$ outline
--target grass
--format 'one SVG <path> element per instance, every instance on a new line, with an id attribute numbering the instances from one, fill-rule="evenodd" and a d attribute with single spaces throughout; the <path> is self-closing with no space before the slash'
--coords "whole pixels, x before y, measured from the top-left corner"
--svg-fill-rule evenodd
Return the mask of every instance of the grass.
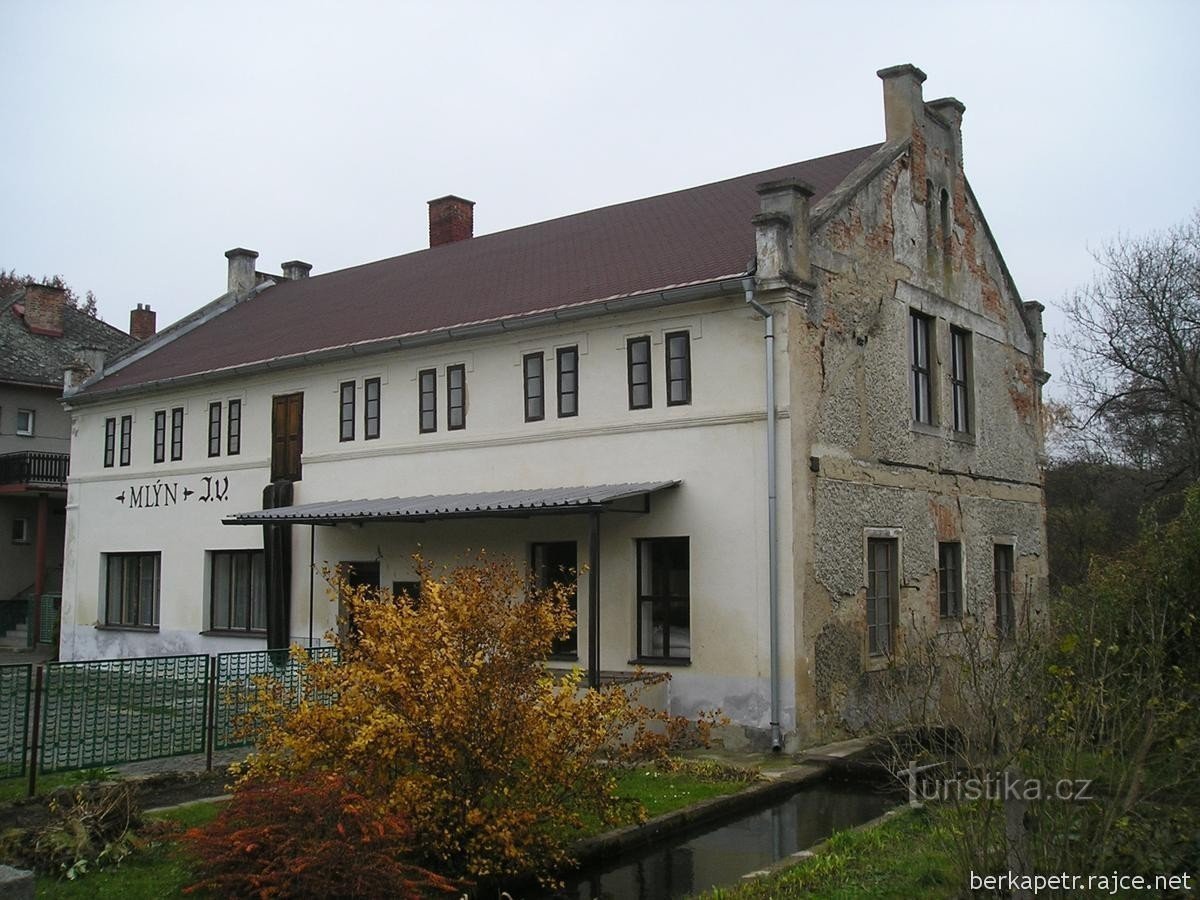
<path id="1" fill-rule="evenodd" d="M 701 897 L 713 900 L 786 900 L 815 897 L 843 900 L 862 898 L 901 898 L 905 900 L 930 900 L 961 895 L 964 886 L 958 878 L 951 853 L 951 835 L 927 809 L 907 809 L 871 828 L 839 832 L 820 847 L 813 857 L 796 865 L 732 888 L 715 889 Z"/>
<path id="2" fill-rule="evenodd" d="M 36 795 L 48 794 L 60 787 L 80 784 L 87 781 L 99 780 L 112 776 L 111 770 L 99 769 L 89 769 L 62 772 L 50 774 L 39 774 L 36 785 Z M 0 804 L 12 802 L 28 796 L 28 776 L 14 778 L 0 779 Z"/>
<path id="3" fill-rule="evenodd" d="M 648 816 L 652 817 L 697 803 L 703 800 L 736 792 L 746 786 L 744 782 L 712 780 L 685 770 L 677 772 L 664 772 L 652 767 L 640 767 L 622 774 L 617 780 L 616 796 L 626 799 L 635 799 L 641 802 Z"/>

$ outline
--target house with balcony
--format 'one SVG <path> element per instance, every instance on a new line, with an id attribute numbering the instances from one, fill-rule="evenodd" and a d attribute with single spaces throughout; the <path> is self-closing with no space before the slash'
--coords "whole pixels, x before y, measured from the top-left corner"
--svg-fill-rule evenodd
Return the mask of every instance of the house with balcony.
<path id="1" fill-rule="evenodd" d="M 0 300 L 0 646 L 20 647 L 53 640 L 61 589 L 71 421 L 61 404 L 65 372 L 80 378 L 104 358 L 114 358 L 138 342 L 135 338 L 68 304 L 63 289 L 48 285 L 31 284 Z M 147 314 L 153 332 L 153 312 L 142 307 L 135 313 L 144 328 Z"/>
<path id="2" fill-rule="evenodd" d="M 962 102 L 923 99 L 924 73 L 908 64 L 881 71 L 885 128 L 880 142 L 695 187 L 491 234 L 474 235 L 472 202 L 452 195 L 428 203 L 430 247 L 324 275 L 295 259 L 265 274 L 250 249 L 229 250 L 224 293 L 70 390 L 65 400 L 73 419 L 61 652 L 67 658 L 218 652 L 317 644 L 338 622 L 316 569 L 343 562 L 359 581 L 401 592 L 414 589 L 413 553 L 448 566 L 481 550 L 517 558 L 538 578 L 576 581 L 577 624 L 548 665 L 586 668 L 590 681 L 637 666 L 671 674 L 668 703 L 677 714 L 721 707 L 748 741 L 784 747 L 859 728 L 890 662 L 909 639 L 977 623 L 1007 637 L 1040 606 L 1046 575 L 1041 470 L 1042 306 L 1023 301 L 962 168 Z"/>

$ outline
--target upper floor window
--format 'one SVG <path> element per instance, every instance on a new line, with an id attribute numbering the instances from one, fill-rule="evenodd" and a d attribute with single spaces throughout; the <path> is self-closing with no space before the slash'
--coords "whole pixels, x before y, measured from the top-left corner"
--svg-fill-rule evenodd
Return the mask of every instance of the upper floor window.
<path id="1" fill-rule="evenodd" d="M 208 436 L 208 457 L 217 457 L 221 454 L 222 402 L 210 402 L 209 407 Z"/>
<path id="2" fill-rule="evenodd" d="M 171 415 L 172 422 L 171 427 L 171 459 L 174 461 L 183 460 L 184 418 L 184 409 L 181 407 L 172 408 Z"/>
<path id="3" fill-rule="evenodd" d="M 364 439 L 369 440 L 378 439 L 380 435 L 381 411 L 381 378 L 369 378 L 364 381 Z"/>
<path id="4" fill-rule="evenodd" d="M 35 411 L 30 409 L 22 409 L 18 408 L 16 416 L 16 435 L 33 437 L 35 433 Z"/>
<path id="5" fill-rule="evenodd" d="M 236 550 L 232 551 L 212 551 L 210 555 L 210 629 L 215 630 L 266 632 L 266 611 L 264 554 L 262 550 Z"/>
<path id="6" fill-rule="evenodd" d="M 356 394 L 356 385 L 354 381 L 347 381 L 340 384 L 340 441 L 344 442 L 353 440 L 355 436 L 355 428 L 356 412 L 355 408 Z"/>
<path id="7" fill-rule="evenodd" d="M 557 410 L 559 418 L 575 416 L 578 412 L 578 350 L 576 346 L 557 349 Z"/>
<path id="8" fill-rule="evenodd" d="M 121 417 L 120 424 L 120 466 L 129 466 L 131 462 L 132 428 L 132 416 L 127 415 Z"/>
<path id="9" fill-rule="evenodd" d="M 227 416 L 227 455 L 238 455 L 240 451 L 241 423 L 241 399 L 232 399 L 228 401 Z"/>
<path id="10" fill-rule="evenodd" d="M 639 656 L 645 658 L 690 659 L 690 574 L 689 541 L 687 537 L 669 538 L 643 539 L 637 541 L 638 627 Z"/>
<path id="11" fill-rule="evenodd" d="M 627 352 L 629 409 L 637 409 L 652 407 L 651 361 L 651 342 L 648 336 L 630 338 L 627 342 Z"/>
<path id="12" fill-rule="evenodd" d="M 994 577 L 997 632 L 1001 638 L 1007 638 L 1013 635 L 1015 627 L 1015 609 L 1013 591 L 1014 549 L 1012 545 L 997 543 L 994 547 Z"/>
<path id="13" fill-rule="evenodd" d="M 523 357 L 524 407 L 524 417 L 526 422 L 543 420 L 545 415 L 544 358 L 541 352 L 526 354 Z"/>
<path id="14" fill-rule="evenodd" d="M 930 339 L 932 330 L 932 319 L 914 310 L 910 310 L 909 322 L 910 326 L 911 390 L 913 420 L 918 423 L 933 424 L 931 373 Z"/>
<path id="15" fill-rule="evenodd" d="M 966 433 L 971 432 L 970 387 L 971 337 L 968 331 L 951 327 L 951 376 L 953 423 L 954 431 Z"/>
<path id="16" fill-rule="evenodd" d="M 161 554 L 157 552 L 106 554 L 106 567 L 105 624 L 110 626 L 145 627 L 157 627 L 159 607 Z"/>
<path id="17" fill-rule="evenodd" d="M 690 404 L 691 396 L 690 335 L 687 331 L 671 332 L 665 335 L 666 355 L 667 401 L 668 406 Z"/>
<path id="18" fill-rule="evenodd" d="M 115 462 L 116 439 L 117 427 L 117 419 L 109 417 L 105 421 L 105 433 L 103 463 L 104 467 L 113 467 Z"/>
<path id="19" fill-rule="evenodd" d="M 939 556 L 938 584 L 939 588 L 939 615 L 944 618 L 956 618 L 962 615 L 962 563 L 961 542 L 940 542 L 938 546 Z"/>
<path id="20" fill-rule="evenodd" d="M 447 367 L 446 371 L 447 391 L 447 429 L 452 430 L 465 429 L 466 390 L 465 385 L 465 366 L 461 364 Z"/>
<path id="21" fill-rule="evenodd" d="M 165 462 L 166 454 L 166 410 L 158 410 L 154 414 L 153 455 L 153 461 L 157 463 Z"/>
<path id="22" fill-rule="evenodd" d="M 894 538 L 869 538 L 867 546 L 867 611 L 868 651 L 871 656 L 890 654 L 894 645 L 895 627 L 898 616 L 899 579 L 898 572 L 898 540 Z"/>
<path id="23" fill-rule="evenodd" d="M 419 429 L 421 433 L 435 432 L 437 428 L 437 374 L 435 369 L 421 370 L 418 377 L 419 385 Z"/>
<path id="24" fill-rule="evenodd" d="M 951 227 L 950 200 L 948 191 L 944 187 L 940 192 L 940 224 L 941 228 L 943 275 L 948 285 L 952 272 L 952 249 L 953 233 Z"/>

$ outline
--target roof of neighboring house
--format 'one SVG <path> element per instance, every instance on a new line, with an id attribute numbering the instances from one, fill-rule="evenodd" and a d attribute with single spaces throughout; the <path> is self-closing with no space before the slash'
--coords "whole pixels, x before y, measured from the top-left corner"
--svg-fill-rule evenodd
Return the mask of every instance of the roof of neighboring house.
<path id="1" fill-rule="evenodd" d="M 389 338 L 407 336 L 720 280 L 745 273 L 756 252 L 752 217 L 759 211 L 758 183 L 786 178 L 801 178 L 814 188 L 814 205 L 882 145 L 878 144 L 700 186 L 459 241 L 319 276 L 279 283 L 167 341 L 171 329 L 161 336 L 162 346 L 89 386 L 82 393 L 96 393 Z"/>
<path id="2" fill-rule="evenodd" d="M 22 313 L 23 289 L 0 301 L 0 382 L 16 383 L 62 389 L 64 369 L 75 359 L 82 348 L 101 348 L 111 359 L 139 343 L 128 334 L 68 304 L 64 308 L 63 334 L 59 336 L 34 333 L 26 326 Z"/>

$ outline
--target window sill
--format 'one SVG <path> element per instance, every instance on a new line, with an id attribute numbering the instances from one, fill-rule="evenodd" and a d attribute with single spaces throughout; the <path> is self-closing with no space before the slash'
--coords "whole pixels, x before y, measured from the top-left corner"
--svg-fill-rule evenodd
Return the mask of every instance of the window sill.
<path id="1" fill-rule="evenodd" d="M 137 632 L 148 633 L 159 633 L 159 626 L 144 626 L 113 624 L 105 624 L 97 624 L 94 626 L 97 630 Z"/>
<path id="2" fill-rule="evenodd" d="M 932 437 L 942 438 L 942 429 L 936 424 L 929 424 L 911 420 L 910 425 L 912 433 Z"/>
<path id="3" fill-rule="evenodd" d="M 248 638 L 259 640 L 264 640 L 268 637 L 265 630 L 261 631 L 210 629 L 199 632 L 201 636 Z"/>
<path id="4" fill-rule="evenodd" d="M 954 443 L 970 446 L 976 446 L 976 437 L 974 433 L 968 432 L 951 432 L 950 440 Z"/>
<path id="5" fill-rule="evenodd" d="M 548 658 L 547 662 L 578 662 L 579 658 L 578 653 L 558 653 L 556 654 L 551 654 Z"/>
<path id="6" fill-rule="evenodd" d="M 628 660 L 626 664 L 633 665 L 665 666 L 682 667 L 687 667 L 691 665 L 691 658 L 669 657 L 640 657 L 640 656 Z"/>

